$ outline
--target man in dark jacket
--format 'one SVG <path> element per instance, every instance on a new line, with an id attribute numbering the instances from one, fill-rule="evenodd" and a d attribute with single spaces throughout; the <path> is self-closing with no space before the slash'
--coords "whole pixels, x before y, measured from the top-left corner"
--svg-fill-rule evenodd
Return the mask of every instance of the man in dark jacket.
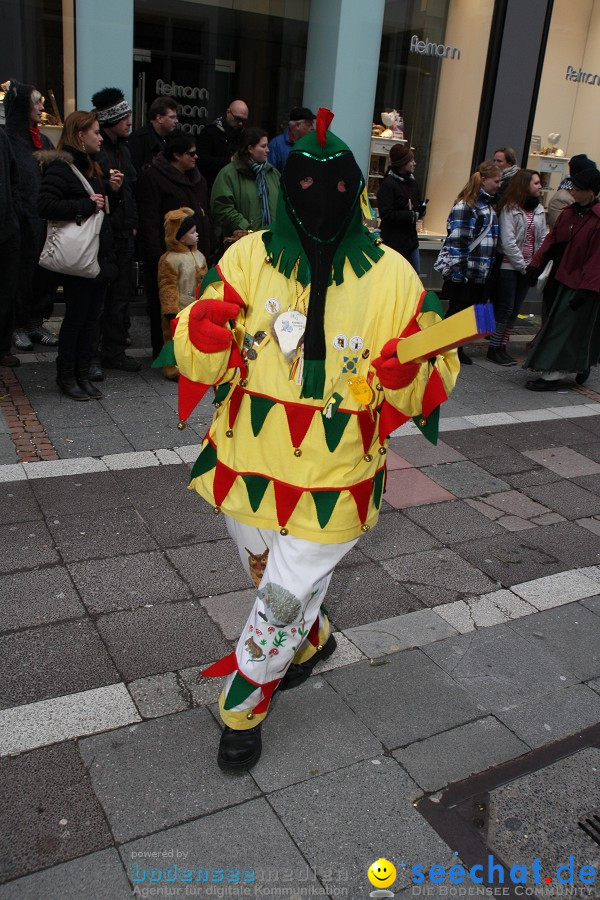
<path id="1" fill-rule="evenodd" d="M 228 107 L 225 113 L 203 128 L 197 140 L 198 158 L 198 166 L 208 183 L 209 194 L 215 179 L 220 170 L 231 161 L 233 155 L 238 148 L 239 138 L 248 118 L 248 108 L 245 102 L 241 100 L 234 100 Z"/>
<path id="2" fill-rule="evenodd" d="M 0 366 L 19 366 L 19 358 L 10 353 L 12 332 L 14 321 L 14 308 L 19 269 L 19 246 L 20 242 L 18 213 L 19 203 L 17 190 L 18 180 L 17 165 L 8 139 L 3 129 L 0 129 L 0 264 L 2 271 L 0 282 Z"/>
<path id="3" fill-rule="evenodd" d="M 43 108 L 43 99 L 39 91 L 30 85 L 12 80 L 4 98 L 6 130 L 17 165 L 19 176 L 18 190 L 21 209 L 20 230 L 21 253 L 18 284 L 16 291 L 16 310 L 13 340 L 18 350 L 32 350 L 32 340 L 47 346 L 55 346 L 58 342 L 56 336 L 43 326 L 43 320 L 51 316 L 56 281 L 39 267 L 38 262 L 45 238 L 45 224 L 37 212 L 37 201 L 41 179 L 39 164 L 33 154 L 38 151 L 54 150 L 52 143 L 39 129 Z"/>
<path id="4" fill-rule="evenodd" d="M 140 361 L 126 355 L 129 320 L 128 312 L 131 289 L 131 275 L 137 214 L 135 195 L 136 172 L 132 164 L 127 144 L 131 123 L 131 110 L 121 90 L 117 88 L 105 88 L 92 96 L 92 103 L 97 113 L 103 139 L 102 147 L 97 159 L 108 182 L 111 174 L 122 173 L 123 177 L 117 204 L 112 204 L 109 213 L 119 274 L 117 279 L 110 284 L 106 293 L 103 312 L 99 320 L 96 352 L 101 346 L 102 364 L 107 368 L 115 368 L 127 372 L 138 372 L 141 367 Z M 97 358 L 90 371 L 91 380 L 104 380 Z"/>
<path id="5" fill-rule="evenodd" d="M 149 109 L 149 123 L 133 133 L 129 139 L 128 145 L 132 163 L 138 173 L 146 166 L 150 164 L 155 156 L 165 149 L 166 140 L 178 125 L 177 104 L 174 100 L 164 97 L 159 97 L 153 101 Z"/>

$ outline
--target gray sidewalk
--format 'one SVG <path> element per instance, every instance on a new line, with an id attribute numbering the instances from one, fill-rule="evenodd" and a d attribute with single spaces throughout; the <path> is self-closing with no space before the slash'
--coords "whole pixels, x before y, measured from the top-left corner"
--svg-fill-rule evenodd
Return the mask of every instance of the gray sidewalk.
<path id="1" fill-rule="evenodd" d="M 599 806 L 600 736 L 600 398 L 600 378 L 595 374 L 583 390 L 537 395 L 524 390 L 525 373 L 488 364 L 482 344 L 443 413 L 441 440 L 435 449 L 407 426 L 391 440 L 388 483 L 381 521 L 336 570 L 327 601 L 338 640 L 339 651 L 302 687 L 277 697 L 264 727 L 264 755 L 250 774 L 228 777 L 216 767 L 219 680 L 199 681 L 198 671 L 233 647 L 253 598 L 221 519 L 184 487 L 212 409 L 206 400 L 183 432 L 176 428 L 176 388 L 145 364 L 141 375 L 108 374 L 100 403 L 74 404 L 56 395 L 47 354 L 15 371 L 61 459 L 20 465 L 5 442 L 0 470 L 2 561 L 0 567 L 0 883 L 0 898 L 117 898 L 135 896 L 369 896 L 368 866 L 381 856 L 394 864 L 398 877 L 389 889 L 402 896 L 458 897 L 448 873 L 451 866 L 470 867 L 491 853 L 508 866 L 528 865 L 530 896 L 561 896 L 555 870 L 574 856 L 576 877 L 584 864 L 600 869 L 600 848 L 576 823 Z M 495 895 L 466 878 L 461 896 Z M 598 896 L 598 888 L 575 877 L 576 896 Z M 427 874 L 432 865 L 445 867 L 445 883 L 436 886 Z M 543 876 L 536 886 L 530 872 L 535 857 L 541 859 Z M 426 880 L 414 885 L 413 866 L 421 866 Z"/>

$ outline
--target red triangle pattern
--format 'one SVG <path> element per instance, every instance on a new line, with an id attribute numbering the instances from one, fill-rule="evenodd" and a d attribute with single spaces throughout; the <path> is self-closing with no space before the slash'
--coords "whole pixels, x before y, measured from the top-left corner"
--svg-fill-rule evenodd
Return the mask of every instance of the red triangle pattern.
<path id="1" fill-rule="evenodd" d="M 244 393 L 243 389 L 238 384 L 234 389 L 230 399 L 228 415 L 229 415 L 229 428 L 232 428 L 236 420 Z"/>
<path id="2" fill-rule="evenodd" d="M 224 301 L 238 304 L 241 308 L 245 309 L 246 305 L 241 296 L 225 278 L 219 266 L 217 264 L 216 269 L 222 281 L 224 290 Z"/>
<path id="3" fill-rule="evenodd" d="M 221 506 L 233 484 L 237 477 L 237 473 L 217 460 L 215 471 L 213 486 L 213 494 L 216 506 Z"/>
<path id="4" fill-rule="evenodd" d="M 380 410 L 378 431 L 379 435 L 379 439 L 382 444 L 392 431 L 399 427 L 407 421 L 409 417 L 395 408 L 386 399 Z"/>
<path id="5" fill-rule="evenodd" d="M 303 489 L 274 480 L 274 489 L 278 521 L 280 526 L 284 527 L 287 523 L 299 501 L 303 493 Z"/>
<path id="6" fill-rule="evenodd" d="M 237 671 L 238 667 L 236 653 L 232 652 L 219 660 L 204 670 L 200 674 L 204 677 L 218 677 L 225 676 Z"/>
<path id="7" fill-rule="evenodd" d="M 317 647 L 319 642 L 319 617 L 318 614 L 310 629 L 309 633 L 307 637 L 308 642 L 312 644 L 314 648 Z"/>
<path id="8" fill-rule="evenodd" d="M 176 328 L 179 321 L 179 317 L 175 317 L 169 321 L 170 326 L 172 335 L 174 338 Z"/>
<path id="9" fill-rule="evenodd" d="M 252 713 L 259 714 L 266 712 L 270 703 L 273 694 L 281 679 L 277 679 L 275 680 L 261 685 L 263 696 L 263 698 L 256 707 L 253 708 Z"/>
<path id="10" fill-rule="evenodd" d="M 184 376 L 180 372 L 178 382 L 178 412 L 180 420 L 184 421 L 188 418 L 207 391 L 211 385 L 192 381 Z"/>
<path id="11" fill-rule="evenodd" d="M 245 378 L 248 372 L 246 364 L 237 345 L 234 340 L 232 346 L 230 356 L 227 368 L 239 368 L 241 375 Z"/>
<path id="12" fill-rule="evenodd" d="M 433 368 L 425 390 L 422 402 L 422 415 L 426 418 L 439 406 L 448 399 L 443 383 L 442 379 L 437 369 Z"/>
<path id="13" fill-rule="evenodd" d="M 300 404 L 283 403 L 287 418 L 288 426 L 293 448 L 300 447 L 306 435 L 312 421 L 314 415 L 317 411 L 317 407 Z"/>
<path id="14" fill-rule="evenodd" d="M 368 515 L 369 504 L 372 491 L 372 480 L 368 479 L 349 488 L 348 489 L 352 495 L 356 504 L 358 516 L 361 524 L 364 524 Z"/>
<path id="15" fill-rule="evenodd" d="M 372 443 L 376 425 L 375 417 L 369 410 L 365 409 L 363 410 L 359 410 L 357 414 L 363 445 L 364 452 L 367 453 Z"/>

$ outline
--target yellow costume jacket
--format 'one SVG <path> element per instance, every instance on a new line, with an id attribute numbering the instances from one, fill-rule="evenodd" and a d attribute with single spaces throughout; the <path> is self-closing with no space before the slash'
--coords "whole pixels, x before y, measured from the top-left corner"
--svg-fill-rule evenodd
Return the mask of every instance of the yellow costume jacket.
<path id="1" fill-rule="evenodd" d="M 439 406 L 452 390 L 459 370 L 456 351 L 448 351 L 433 361 L 422 362 L 416 379 L 406 388 L 391 392 L 380 385 L 371 363 L 390 338 L 405 336 L 441 320 L 441 308 L 435 295 L 426 293 L 412 267 L 396 252 L 386 248 L 381 259 L 359 278 L 346 260 L 343 283 L 329 285 L 325 305 L 326 385 L 323 402 L 303 398 L 293 362 L 285 358 L 272 330 L 278 315 L 290 309 L 305 313 L 310 289 L 279 272 L 267 259 L 261 233 L 254 233 L 235 243 L 221 259 L 213 282 L 208 274 L 201 298 L 228 299 L 234 290 L 245 303 L 234 324 L 236 350 L 207 354 L 197 350 L 188 337 L 188 320 L 193 304 L 181 312 L 174 336 L 174 358 L 184 380 L 217 386 L 214 418 L 193 471 L 190 485 L 213 506 L 239 521 L 261 528 L 274 529 L 323 544 L 350 541 L 376 524 L 384 486 L 387 435 L 412 416 L 425 433 L 430 426 L 436 437 Z M 351 391 L 358 376 L 364 376 L 372 389 L 361 403 Z M 251 352 L 246 371 L 236 367 L 244 342 Z M 332 415 L 323 415 L 330 404 Z"/>

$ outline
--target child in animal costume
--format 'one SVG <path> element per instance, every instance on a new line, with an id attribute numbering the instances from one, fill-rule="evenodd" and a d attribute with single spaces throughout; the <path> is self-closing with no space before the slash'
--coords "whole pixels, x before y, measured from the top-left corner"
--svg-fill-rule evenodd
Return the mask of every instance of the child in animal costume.
<path id="1" fill-rule="evenodd" d="M 198 237 L 193 209 L 187 207 L 183 207 L 166 213 L 164 220 L 166 252 L 160 258 L 158 268 L 159 293 L 162 318 L 162 330 L 165 343 L 171 341 L 172 335 L 170 322 L 197 297 L 197 290 L 208 269 L 204 255 L 197 249 Z M 178 375 L 177 366 L 167 365 L 162 369 L 167 379 L 176 379 Z"/>
<path id="2" fill-rule="evenodd" d="M 284 169 L 275 223 L 236 242 L 204 279 L 201 298 L 179 314 L 172 344 L 163 349 L 161 362 L 176 361 L 179 371 L 180 417 L 186 418 L 210 385 L 215 386 L 215 415 L 191 474 L 190 486 L 223 515 L 247 573 L 258 582 L 257 598 L 235 650 L 203 672 L 205 676 L 227 676 L 219 705 L 224 726 L 217 759 L 222 770 L 246 770 L 258 760 L 262 749 L 261 727 L 274 691 L 294 688 L 309 676 L 316 662 L 329 656 L 337 647 L 322 603 L 336 564 L 377 521 L 384 487 L 388 434 L 412 417 L 428 438 L 436 441 L 439 406 L 452 390 L 459 368 L 455 349 L 422 362 L 400 363 L 396 351 L 399 340 L 441 320 L 443 313 L 436 295 L 426 293 L 414 270 L 398 253 L 380 245 L 362 224 L 361 205 L 365 181 L 348 146 L 326 129 L 333 114 L 320 109 L 316 129 L 295 143 Z"/>

